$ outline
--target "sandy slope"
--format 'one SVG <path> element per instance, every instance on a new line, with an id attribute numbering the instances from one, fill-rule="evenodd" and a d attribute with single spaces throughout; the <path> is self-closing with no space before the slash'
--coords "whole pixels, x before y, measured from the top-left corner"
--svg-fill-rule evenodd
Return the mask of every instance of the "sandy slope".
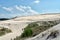
<path id="1" fill-rule="evenodd" d="M 23 17 L 19 17 L 13 20 L 18 21 L 25 21 L 23 22 L 28 21 L 39 21 L 43 19 L 44 20 L 51 20 L 49 19 L 55 20 L 60 18 L 60 14 L 56 14 L 52 15 L 53 14 L 49 15 L 41 15 L 29 16 Z"/>
<path id="2" fill-rule="evenodd" d="M 12 30 L 12 33 L 7 34 L 1 37 L 0 36 L 0 40 L 11 40 L 12 37 L 12 39 L 15 38 L 17 36 L 22 35 L 20 34 L 24 31 L 22 29 L 26 27 L 28 23 L 36 21 L 45 21 L 52 20 L 56 20 L 60 19 L 60 14 L 56 14 L 52 15 L 53 14 L 49 15 L 40 15 L 30 16 L 22 17 L 18 17 L 14 19 L 6 21 L 0 21 L 0 26 L 5 27 L 6 27 Z"/>
<path id="3" fill-rule="evenodd" d="M 26 39 L 27 40 L 46 40 L 46 39 L 50 33 L 50 32 L 54 30 L 58 30 L 59 32 L 59 34 L 56 38 L 52 39 L 47 39 L 50 40 L 60 40 L 60 24 L 57 25 L 43 32 L 36 36 L 32 38 Z M 42 34 L 44 34 L 46 35 L 42 37 Z"/>
<path id="4" fill-rule="evenodd" d="M 15 38 L 17 36 L 18 36 L 22 33 L 22 29 L 26 27 L 24 26 L 28 25 L 26 23 L 18 22 L 10 22 L 12 23 L 5 22 L 7 23 L 3 23 L 1 24 L 0 22 L 0 24 L 3 28 L 3 26 L 6 27 L 6 26 L 13 31 L 12 32 L 12 33 L 7 34 L 1 37 L 0 36 L 0 40 L 11 40 L 12 37 L 12 39 Z"/>

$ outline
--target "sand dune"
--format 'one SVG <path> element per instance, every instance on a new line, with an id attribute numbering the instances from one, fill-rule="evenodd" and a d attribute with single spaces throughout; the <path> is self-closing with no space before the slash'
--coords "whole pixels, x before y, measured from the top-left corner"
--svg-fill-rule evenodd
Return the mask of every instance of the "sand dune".
<path id="1" fill-rule="evenodd" d="M 20 34 L 24 31 L 22 29 L 26 27 L 28 24 L 29 23 L 37 21 L 46 21 L 51 20 L 51 21 L 60 19 L 60 14 L 56 14 L 52 15 L 53 14 L 49 15 L 50 14 L 46 15 L 41 15 L 29 16 L 21 17 L 17 17 L 17 18 L 5 21 L 0 21 L 0 26 L 8 28 L 12 30 L 12 33 L 10 33 L 0 37 L 0 40 L 11 40 L 11 37 L 13 39 L 17 36 L 22 35 Z M 40 37 L 38 40 L 40 39 L 41 40 Z M 37 40 L 37 38 L 35 39 Z M 42 37 L 42 39 L 43 39 L 43 38 Z"/>
<path id="2" fill-rule="evenodd" d="M 47 39 L 48 40 L 60 40 L 60 24 L 57 25 L 43 32 L 36 36 L 32 38 L 26 39 L 27 40 L 46 40 L 46 39 L 50 33 L 52 32 L 50 31 L 57 30 L 58 30 L 59 33 L 57 37 L 52 39 L 52 38 Z M 46 35 L 42 37 L 42 34 L 44 34 Z"/>

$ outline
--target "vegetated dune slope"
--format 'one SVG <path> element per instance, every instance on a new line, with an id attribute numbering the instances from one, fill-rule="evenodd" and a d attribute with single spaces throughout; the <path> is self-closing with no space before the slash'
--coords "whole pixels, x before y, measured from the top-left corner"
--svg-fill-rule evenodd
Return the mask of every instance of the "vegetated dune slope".
<path id="1" fill-rule="evenodd" d="M 36 36 L 32 38 L 26 39 L 27 40 L 60 40 L 60 24 L 57 25 L 43 32 Z M 51 34 L 51 32 L 54 32 L 55 30 L 56 35 L 55 37 L 55 34 Z"/>
<path id="2" fill-rule="evenodd" d="M 0 27 L 4 27 L 8 28 L 12 30 L 12 33 L 10 33 L 0 37 L 0 40 L 11 40 L 11 37 L 13 39 L 17 36 L 22 35 L 20 34 L 24 31 L 22 29 L 26 27 L 28 24 L 29 23 L 37 21 L 46 21 L 51 20 L 49 21 L 55 20 L 59 20 L 60 18 L 60 14 L 47 14 L 49 15 L 45 14 L 47 15 L 39 15 L 31 16 L 21 17 L 17 17 L 17 18 L 5 21 L 0 21 Z"/>

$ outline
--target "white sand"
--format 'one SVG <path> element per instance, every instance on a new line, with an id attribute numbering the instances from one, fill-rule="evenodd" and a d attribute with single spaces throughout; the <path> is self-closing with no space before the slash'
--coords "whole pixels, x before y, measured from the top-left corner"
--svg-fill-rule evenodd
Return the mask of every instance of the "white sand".
<path id="1" fill-rule="evenodd" d="M 1 37 L 0 36 L 0 40 L 11 40 L 11 38 L 14 39 L 12 38 L 17 38 L 15 37 L 21 35 L 22 31 L 23 33 L 22 29 L 26 27 L 27 24 L 26 23 L 18 22 L 10 22 L 12 23 L 5 22 L 7 23 L 3 23 L 1 24 L 0 22 L 0 24 L 3 28 L 3 26 L 6 27 L 6 26 L 13 31 L 11 32 L 13 33 L 9 33 Z M 10 24 L 10 25 L 9 26 L 9 24 Z"/>
<path id="2" fill-rule="evenodd" d="M 0 40 L 11 40 L 12 37 L 12 39 L 16 38 L 16 36 L 22 35 L 20 34 L 24 31 L 22 29 L 26 27 L 28 23 L 36 21 L 45 21 L 52 20 L 56 20 L 60 19 L 60 14 L 55 14 L 53 15 L 38 15 L 32 16 L 20 17 L 10 20 L 6 21 L 0 21 L 0 26 L 5 27 L 6 27 L 12 30 L 12 33 L 9 33 L 5 35 L 0 37 Z"/>

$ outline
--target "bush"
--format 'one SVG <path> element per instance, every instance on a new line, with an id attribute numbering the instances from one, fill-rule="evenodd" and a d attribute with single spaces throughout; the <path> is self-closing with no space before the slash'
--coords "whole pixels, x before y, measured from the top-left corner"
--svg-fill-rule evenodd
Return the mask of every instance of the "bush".
<path id="1" fill-rule="evenodd" d="M 0 31 L 4 31 L 8 33 L 13 31 L 9 30 L 11 29 L 6 28 L 2 28 Z"/>
<path id="2" fill-rule="evenodd" d="M 5 28 L 4 27 L 0 29 L 0 36 L 5 35 L 7 33 L 13 32 L 10 30 L 11 29 Z"/>
<path id="3" fill-rule="evenodd" d="M 4 30 L 8 33 L 13 32 L 9 29 Z"/>
<path id="4" fill-rule="evenodd" d="M 22 37 L 28 37 L 32 36 L 33 33 L 31 29 L 29 28 L 27 29 L 25 29 L 21 36 Z"/>
<path id="5" fill-rule="evenodd" d="M 0 36 L 4 35 L 6 33 L 4 31 L 0 31 Z"/>

